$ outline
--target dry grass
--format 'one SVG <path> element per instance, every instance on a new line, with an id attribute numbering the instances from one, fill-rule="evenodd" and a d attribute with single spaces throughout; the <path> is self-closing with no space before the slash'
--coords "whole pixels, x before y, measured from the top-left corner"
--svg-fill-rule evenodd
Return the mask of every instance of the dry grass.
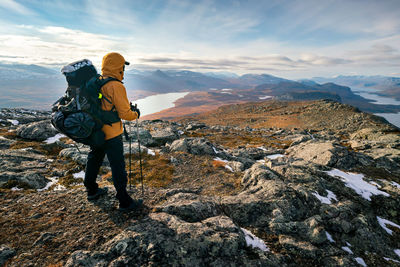
<path id="1" fill-rule="evenodd" d="M 2 136 L 6 138 L 11 139 L 13 140 L 18 138 L 18 137 L 14 131 L 10 132 L 6 129 L 2 128 L 4 129 L 0 129 L 0 136 Z"/>
<path id="2" fill-rule="evenodd" d="M 225 162 L 218 160 L 213 160 L 212 165 L 214 168 L 225 168 L 226 164 Z"/>
<path id="3" fill-rule="evenodd" d="M 258 132 L 248 133 L 241 131 L 217 132 L 213 132 L 210 130 L 199 130 L 192 133 L 187 134 L 188 137 L 203 137 L 209 140 L 210 142 L 221 145 L 228 148 L 236 148 L 240 146 L 249 147 L 256 147 L 260 146 L 271 147 L 279 149 L 284 149 L 289 147 L 292 142 L 289 140 L 281 140 L 274 136 L 267 136 L 263 133 Z"/>
<path id="4" fill-rule="evenodd" d="M 142 165 L 143 181 L 147 186 L 154 187 L 165 187 L 170 184 L 173 178 L 174 171 L 174 167 L 170 164 L 170 160 L 164 156 L 157 154 L 154 156 L 142 153 Z M 132 154 L 132 162 L 131 166 L 132 174 L 132 180 L 134 184 L 140 184 L 140 169 L 139 154 Z M 129 162 L 126 167 L 129 176 Z M 126 156 L 128 160 L 129 156 Z"/>

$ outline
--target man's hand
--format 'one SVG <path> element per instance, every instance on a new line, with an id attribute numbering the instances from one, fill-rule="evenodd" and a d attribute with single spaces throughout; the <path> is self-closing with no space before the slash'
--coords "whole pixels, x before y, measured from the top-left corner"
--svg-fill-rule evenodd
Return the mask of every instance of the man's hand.
<path id="1" fill-rule="evenodd" d="M 141 118 L 140 117 L 140 111 L 137 107 L 137 104 L 133 105 L 131 102 L 130 105 L 132 111 L 137 113 L 138 115 L 137 119 Z"/>

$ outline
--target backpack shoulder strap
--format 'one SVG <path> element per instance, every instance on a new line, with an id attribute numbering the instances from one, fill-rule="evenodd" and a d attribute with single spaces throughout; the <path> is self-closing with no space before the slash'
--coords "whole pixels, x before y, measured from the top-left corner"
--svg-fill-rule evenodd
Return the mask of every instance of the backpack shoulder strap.
<path id="1" fill-rule="evenodd" d="M 104 98 L 109 104 L 113 104 L 107 97 L 102 94 L 101 93 L 101 88 L 106 84 L 111 81 L 117 81 L 122 83 L 121 81 L 115 78 L 111 77 L 103 78 L 103 76 L 99 76 L 97 79 L 99 84 L 99 99 Z M 111 111 L 115 110 L 115 108 L 114 104 L 111 110 Z"/>

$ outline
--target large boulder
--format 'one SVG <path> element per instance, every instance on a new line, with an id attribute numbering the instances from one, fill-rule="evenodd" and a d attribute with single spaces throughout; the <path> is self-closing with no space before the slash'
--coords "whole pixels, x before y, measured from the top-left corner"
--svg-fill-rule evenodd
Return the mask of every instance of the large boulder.
<path id="1" fill-rule="evenodd" d="M 172 127 L 166 127 L 168 128 L 159 129 L 151 132 L 152 137 L 154 141 L 154 145 L 159 146 L 161 146 L 174 141 L 179 138 L 179 136 L 176 130 Z"/>
<path id="2" fill-rule="evenodd" d="M 291 157 L 298 159 L 305 162 L 309 162 L 325 166 L 331 167 L 335 167 L 343 169 L 349 169 L 353 167 L 357 162 L 347 148 L 340 145 L 333 141 L 317 140 L 310 140 L 291 147 L 287 150 L 287 154 Z"/>
<path id="3" fill-rule="evenodd" d="M 45 187 L 49 181 L 45 178 L 45 175 L 48 171 L 48 163 L 45 156 L 37 153 L 32 149 L 5 149 L 0 151 L 0 187 L 4 187 L 10 185 L 20 186 L 38 189 Z"/>
<path id="4" fill-rule="evenodd" d="M 147 129 L 141 127 L 137 128 L 135 127 L 137 126 L 134 126 L 130 128 L 128 126 L 127 130 L 130 131 L 129 135 L 132 139 L 132 142 L 138 142 L 138 136 L 140 140 L 140 142 L 141 144 L 145 146 L 150 146 L 155 144 L 156 143 L 151 134 Z"/>
<path id="5" fill-rule="evenodd" d="M 196 155 L 217 155 L 213 146 L 210 142 L 203 138 L 182 138 L 184 139 L 175 140 L 169 147 L 170 151 L 173 152 L 185 152 L 190 153 Z"/>
<path id="6" fill-rule="evenodd" d="M 43 141 L 50 137 L 51 137 L 55 136 L 58 132 L 52 125 L 50 121 L 51 120 L 42 120 L 44 121 L 40 121 L 22 125 L 17 128 L 16 133 L 19 137 L 26 139 L 38 141 Z"/>

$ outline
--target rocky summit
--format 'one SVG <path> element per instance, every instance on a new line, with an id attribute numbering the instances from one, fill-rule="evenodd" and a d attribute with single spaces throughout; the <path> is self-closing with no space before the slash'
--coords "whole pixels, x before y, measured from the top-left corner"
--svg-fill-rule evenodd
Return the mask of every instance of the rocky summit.
<path id="1" fill-rule="evenodd" d="M 100 186 L 109 188 L 108 193 L 97 200 L 88 202 L 83 184 L 84 168 L 89 149 L 56 132 L 49 122 L 50 112 L 4 108 L 0 112 L 0 197 L 1 201 L 0 266 L 400 266 L 400 130 L 383 119 L 333 101 L 320 100 L 304 102 L 271 101 L 225 106 L 204 114 L 167 121 L 157 120 L 126 124 L 132 143 L 124 140 L 127 170 L 130 175 L 128 189 L 133 198 L 144 198 L 144 208 L 126 213 L 118 211 L 109 165 L 106 158 L 98 176 Z M 143 162 L 143 191 L 140 175 L 139 158 Z"/>

